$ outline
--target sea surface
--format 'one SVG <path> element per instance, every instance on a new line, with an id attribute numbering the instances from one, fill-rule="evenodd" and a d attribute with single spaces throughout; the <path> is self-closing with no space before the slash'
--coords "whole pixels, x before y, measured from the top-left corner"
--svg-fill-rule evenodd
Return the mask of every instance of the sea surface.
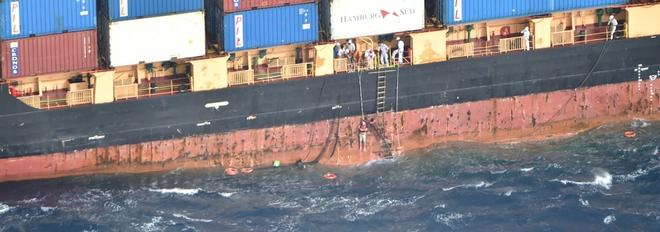
<path id="1" fill-rule="evenodd" d="M 660 231 L 660 123 L 636 120 L 622 124 L 608 125 L 571 137 L 545 141 L 496 144 L 452 143 L 414 152 L 389 160 L 375 161 L 365 165 L 345 168 L 311 165 L 303 169 L 292 167 L 260 169 L 249 175 L 227 176 L 220 169 L 178 170 L 164 173 L 81 176 L 38 181 L 16 182 L 0 184 L 0 231 L 306 231 L 608 231 Z M 337 173 L 338 178 L 331 182 L 320 177 L 328 171 Z M 622 133 L 627 130 L 637 131 L 637 138 L 625 138 Z"/>

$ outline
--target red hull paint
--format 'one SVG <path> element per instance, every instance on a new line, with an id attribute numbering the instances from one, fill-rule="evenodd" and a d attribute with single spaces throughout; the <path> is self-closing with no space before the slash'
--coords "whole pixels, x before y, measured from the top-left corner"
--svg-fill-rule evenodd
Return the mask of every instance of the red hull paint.
<path id="1" fill-rule="evenodd" d="M 224 13 L 228 13 L 242 11 L 265 8 L 276 7 L 287 5 L 291 5 L 317 2 L 314 0 L 246 0 L 238 1 L 238 7 L 234 7 L 234 0 L 222 0 L 222 4 Z"/>
<path id="2" fill-rule="evenodd" d="M 0 181 L 35 179 L 91 173 L 137 172 L 172 170 L 177 168 L 226 167 L 258 167 L 269 166 L 276 159 L 285 164 L 292 164 L 301 159 L 309 161 L 322 154 L 321 164 L 346 165 L 362 164 L 378 158 L 383 151 L 380 145 L 381 140 L 370 131 L 368 138 L 368 151 L 360 152 L 358 147 L 357 128 L 360 117 L 348 117 L 336 121 L 329 120 L 297 125 L 289 125 L 272 128 L 256 129 L 167 140 L 83 150 L 69 153 L 58 153 L 16 158 L 0 159 Z M 599 86 L 575 91 L 569 90 L 515 97 L 480 101 L 401 112 L 397 114 L 389 113 L 375 122 L 384 127 L 385 134 L 389 140 L 394 142 L 393 146 L 403 151 L 422 148 L 447 141 L 471 141 L 486 142 L 531 139 L 543 139 L 553 135 L 578 132 L 605 123 L 630 119 L 630 117 L 644 117 L 654 120 L 660 119 L 660 84 L 651 85 L 644 81 L 642 91 L 637 91 L 637 81 Z M 649 96 L 651 86 L 655 86 L 655 96 Z M 335 134 L 339 134 L 339 141 L 335 140 Z"/>
<path id="3" fill-rule="evenodd" d="M 1 58 L 2 76 L 7 79 L 44 74 L 74 71 L 80 71 L 91 70 L 97 67 L 97 39 L 96 30 L 89 30 L 87 31 L 75 32 L 11 40 L 2 41 L 0 52 L 2 54 Z M 12 54 L 12 46 L 17 53 Z M 17 65 L 12 62 L 13 58 L 17 63 Z M 17 73 L 12 72 L 17 69 Z M 11 67 L 16 65 L 14 69 Z"/>

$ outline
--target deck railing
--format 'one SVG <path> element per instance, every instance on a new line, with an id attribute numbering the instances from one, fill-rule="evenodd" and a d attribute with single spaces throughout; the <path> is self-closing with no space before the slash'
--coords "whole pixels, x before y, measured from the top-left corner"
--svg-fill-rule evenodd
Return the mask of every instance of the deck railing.
<path id="1" fill-rule="evenodd" d="M 85 104 L 92 104 L 93 102 L 93 89 L 82 89 L 84 90 L 71 91 L 67 93 L 66 97 L 67 101 L 67 105 L 70 106 Z"/>
<path id="2" fill-rule="evenodd" d="M 154 86 L 148 86 L 140 88 L 138 85 L 138 93 L 137 98 L 147 97 L 151 97 L 165 95 L 172 95 L 176 93 L 188 92 L 191 89 L 190 86 L 189 78 L 180 78 L 176 79 L 169 80 L 161 81 Z"/>
<path id="3" fill-rule="evenodd" d="M 282 57 L 278 58 L 273 58 L 268 60 L 268 67 L 271 68 L 284 67 L 282 66 L 293 64 L 295 63 L 295 57 Z"/>
<path id="4" fill-rule="evenodd" d="M 552 35 L 552 46 L 556 46 L 571 45 L 574 43 L 575 35 L 574 37 L 575 31 L 573 30 L 566 30 L 564 31 L 553 32 Z"/>
<path id="5" fill-rule="evenodd" d="M 138 96 L 138 84 L 129 84 L 125 85 L 121 85 L 115 86 L 114 91 L 115 99 L 117 100 L 133 98 L 137 98 Z"/>
<path id="6" fill-rule="evenodd" d="M 337 58 L 335 59 L 334 60 L 334 69 L 335 73 L 343 72 L 347 72 L 348 70 L 348 59 L 346 58 Z"/>
<path id="7" fill-rule="evenodd" d="M 525 39 L 521 36 L 518 37 L 504 38 L 503 38 L 499 40 L 499 46 L 500 52 L 504 53 L 506 52 L 517 51 L 525 49 Z"/>
<path id="8" fill-rule="evenodd" d="M 41 97 L 38 95 L 31 95 L 33 96 L 28 96 L 18 97 L 19 100 L 28 105 L 35 108 L 40 109 L 41 107 Z"/>
<path id="9" fill-rule="evenodd" d="M 461 57 L 470 57 L 474 56 L 475 47 L 473 42 L 469 42 L 471 43 L 456 44 L 447 46 L 447 55 L 449 59 L 451 59 Z"/>
<path id="10" fill-rule="evenodd" d="M 311 63 L 306 63 L 294 64 L 284 65 L 282 68 L 282 76 L 284 79 L 300 77 L 314 76 L 313 63 L 309 62 Z"/>
<path id="11" fill-rule="evenodd" d="M 229 72 L 228 74 L 229 84 L 230 86 L 246 84 L 253 84 L 254 82 L 254 70 L 245 70 L 241 71 L 237 71 Z"/>

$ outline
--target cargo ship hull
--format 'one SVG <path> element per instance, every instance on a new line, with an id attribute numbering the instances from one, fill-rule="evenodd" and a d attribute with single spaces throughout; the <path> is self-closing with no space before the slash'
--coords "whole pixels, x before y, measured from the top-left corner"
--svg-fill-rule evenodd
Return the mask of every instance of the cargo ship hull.
<path id="1" fill-rule="evenodd" d="M 182 167 L 236 166 L 263 166 L 276 159 L 289 163 L 299 159 L 335 164 L 361 163 L 386 155 L 394 150 L 419 148 L 452 138 L 459 140 L 482 140 L 486 141 L 532 137 L 586 127 L 592 123 L 634 115 L 644 115 L 653 118 L 658 111 L 658 84 L 648 80 L 648 75 L 657 72 L 660 66 L 660 39 L 643 38 L 580 46 L 550 49 L 401 68 L 398 72 L 398 89 L 396 71 L 384 73 L 353 73 L 321 78 L 302 79 L 271 84 L 247 86 L 143 100 L 122 102 L 51 111 L 32 111 L 22 107 L 6 94 L 0 94 L 4 105 L 17 107 L 1 110 L 0 143 L 0 180 L 31 179 L 85 173 L 164 170 Z M 357 148 L 357 123 L 361 117 L 361 104 L 373 122 L 368 151 L 360 152 Z M 387 109 L 399 109 L 398 113 L 388 113 L 374 117 L 377 75 L 387 75 Z M 639 81 L 635 69 L 639 64 L 650 68 L 642 73 L 643 81 Z M 206 104 L 220 102 L 228 104 L 215 109 Z M 363 95 L 360 99 L 360 78 Z"/>

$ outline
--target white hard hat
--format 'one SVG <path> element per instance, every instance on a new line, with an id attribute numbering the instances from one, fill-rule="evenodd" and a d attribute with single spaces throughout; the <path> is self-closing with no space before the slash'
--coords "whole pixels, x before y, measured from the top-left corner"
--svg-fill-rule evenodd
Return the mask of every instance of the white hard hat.
<path id="1" fill-rule="evenodd" d="M 396 40 L 400 40 L 400 37 L 397 37 Z"/>
<path id="2" fill-rule="evenodd" d="M 528 30 L 529 30 L 529 27 L 527 26 L 523 29 Z"/>
<path id="3" fill-rule="evenodd" d="M 352 43 L 352 39 L 351 41 L 349 38 L 348 43 Z"/>
<path id="4" fill-rule="evenodd" d="M 614 15 L 610 15 L 609 19 L 614 19 Z"/>

